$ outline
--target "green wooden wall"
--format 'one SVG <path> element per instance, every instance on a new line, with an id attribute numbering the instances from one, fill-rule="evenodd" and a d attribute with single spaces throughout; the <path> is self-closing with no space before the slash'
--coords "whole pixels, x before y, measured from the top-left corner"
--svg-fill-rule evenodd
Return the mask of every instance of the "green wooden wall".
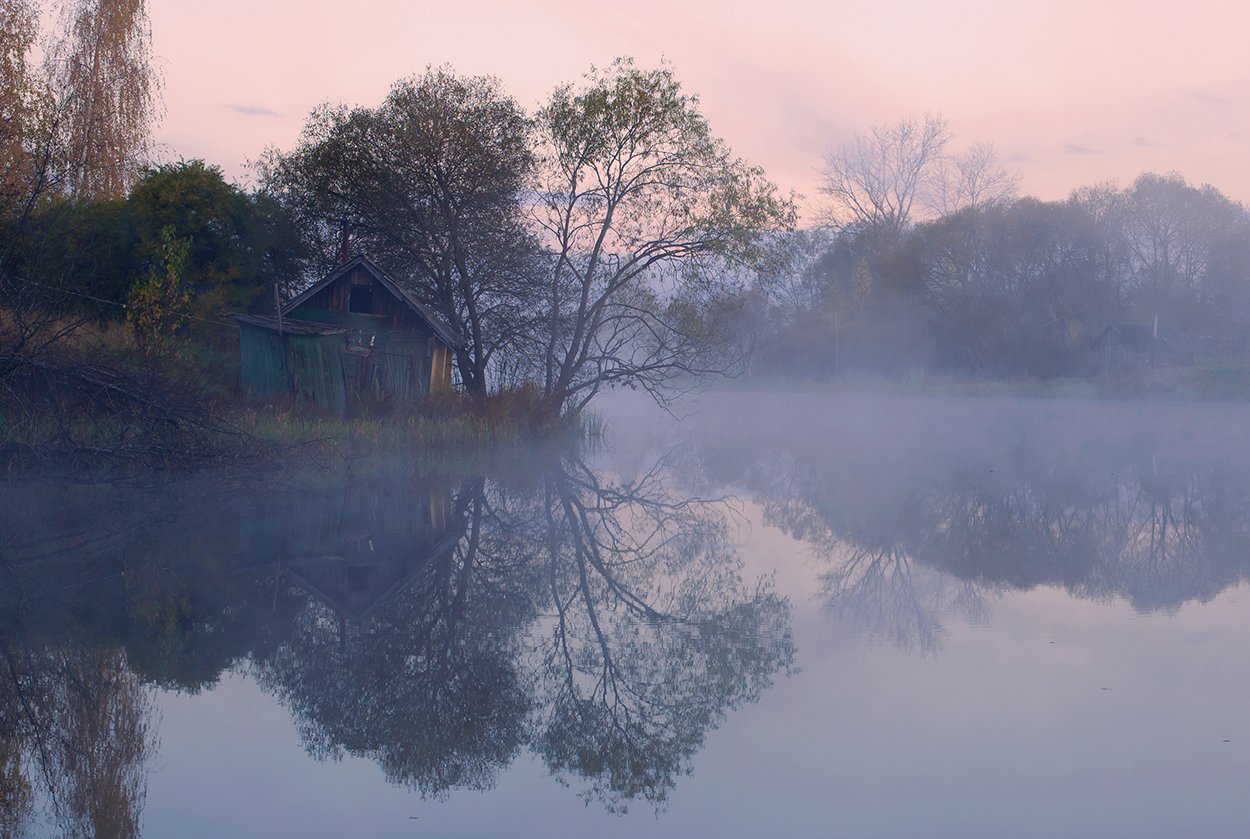
<path id="1" fill-rule="evenodd" d="M 344 341 L 343 334 L 319 335 L 278 333 L 274 330 L 240 322 L 240 344 L 242 369 L 242 388 L 250 395 L 260 398 L 289 394 L 294 398 L 306 400 L 341 414 L 347 410 L 347 389 L 342 358 Z"/>

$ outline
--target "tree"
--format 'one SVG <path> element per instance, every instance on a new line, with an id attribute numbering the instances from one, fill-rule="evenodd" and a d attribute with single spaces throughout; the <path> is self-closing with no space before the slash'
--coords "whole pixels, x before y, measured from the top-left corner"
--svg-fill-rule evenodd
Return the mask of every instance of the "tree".
<path id="1" fill-rule="evenodd" d="M 159 79 L 151 63 L 150 29 L 144 0 L 75 0 L 63 10 L 63 26 L 67 36 L 50 50 L 48 75 L 58 98 L 58 118 L 62 131 L 66 190 L 78 196 L 93 198 L 122 198 L 137 176 L 150 151 L 150 132 L 158 111 Z"/>
<path id="2" fill-rule="evenodd" d="M 934 193 L 930 208 L 941 216 L 967 209 L 973 210 L 1006 203 L 1015 199 L 1020 177 L 1000 164 L 992 143 L 976 142 L 967 149 L 948 158 L 939 158 L 936 162 Z"/>
<path id="3" fill-rule="evenodd" d="M 37 5 L 20 0 L 0 1 L 0 82 L 0 113 L 5 134 L 0 139 L 0 202 L 0 304 L 6 327 L 0 334 L 0 380 L 26 367 L 33 358 L 50 349 L 79 326 L 64 314 L 74 308 L 75 291 L 61 286 L 61 277 L 34 274 L 30 271 L 67 250 L 62 227 L 37 223 L 36 214 L 63 203 L 62 199 L 122 199 L 148 150 L 150 128 L 156 114 L 159 81 L 149 61 L 149 36 L 144 0 L 78 0 L 62 10 L 66 36 L 49 47 L 41 73 L 30 69 L 30 54 L 36 39 Z"/>
<path id="4" fill-rule="evenodd" d="M 288 212 L 266 195 L 249 195 L 225 180 L 220 168 L 198 159 L 165 164 L 145 170 L 142 179 L 133 187 L 125 205 L 133 228 L 132 280 L 146 277 L 151 270 L 164 267 L 167 229 L 190 243 L 185 266 L 185 286 L 192 299 L 195 315 L 209 319 L 223 310 L 245 310 L 261 300 L 271 305 L 273 281 L 292 280 L 299 275 L 301 255 L 298 236 Z"/>
<path id="5" fill-rule="evenodd" d="M 493 77 L 461 77 L 443 67 L 396 83 L 384 102 L 374 109 L 324 106 L 313 113 L 296 148 L 287 154 L 271 151 L 261 167 L 264 186 L 297 214 L 311 238 L 310 244 L 329 262 L 338 254 L 338 232 L 343 219 L 350 223 L 353 237 L 386 269 L 412 284 L 419 296 L 468 340 L 457 352 L 457 366 L 466 391 L 486 393 L 489 369 L 497 351 L 513 343 L 530 302 L 527 290 L 533 249 L 522 215 L 521 199 L 533 165 L 529 120 Z"/>
<path id="6" fill-rule="evenodd" d="M 28 0 L 0 0 L 0 224 L 7 220 L 9 214 L 25 192 L 30 172 L 30 157 L 28 145 L 37 108 L 39 84 L 28 63 L 28 56 L 38 33 L 36 7 Z"/>
<path id="7" fill-rule="evenodd" d="M 733 157 L 726 145 L 711 133 L 694 97 L 684 94 L 669 68 L 642 70 L 624 58 L 605 70 L 592 69 L 581 86 L 565 85 L 556 89 L 537 118 L 542 155 L 535 218 L 550 254 L 541 291 L 542 318 L 533 343 L 534 361 L 541 375 L 544 397 L 550 404 L 576 412 L 604 388 L 619 386 L 641 387 L 662 403 L 669 397 L 665 387 L 678 378 L 725 370 L 725 358 L 709 350 L 700 331 L 667 304 L 681 288 L 687 301 L 700 299 L 699 289 L 715 290 L 723 263 L 753 258 L 764 233 L 793 225 L 794 201 L 780 196 L 761 170 Z"/>
<path id="8" fill-rule="evenodd" d="M 1145 172 L 1125 191 L 1120 202 L 1117 233 L 1123 237 L 1127 259 L 1126 285 L 1141 319 L 1160 314 L 1195 330 L 1226 325 L 1229 313 L 1211 305 L 1236 301 L 1235 286 L 1244 284 L 1247 267 L 1245 248 L 1231 266 L 1223 258 L 1236 252 L 1226 247 L 1230 242 L 1244 241 L 1250 232 L 1246 210 L 1210 186 L 1192 187 L 1178 174 L 1160 175 Z M 1231 284 L 1225 279 L 1230 272 L 1235 278 Z M 1242 319 L 1250 314 L 1242 310 Z"/>
<path id="9" fill-rule="evenodd" d="M 168 225 L 162 231 L 162 265 L 160 270 L 153 268 L 145 279 L 131 289 L 127 305 L 129 322 L 140 352 L 145 358 L 150 359 L 160 356 L 175 337 L 186 318 L 191 299 L 183 281 L 192 241 L 177 238 L 174 228 Z"/>
<path id="10" fill-rule="evenodd" d="M 453 550 L 418 559 L 406 548 L 401 556 L 419 570 L 359 622 L 339 619 L 324 606 L 310 602 L 276 650 L 253 659 L 260 684 L 290 708 L 307 749 L 319 758 L 353 754 L 375 759 L 390 780 L 435 797 L 455 788 L 490 789 L 501 771 L 526 748 L 546 762 L 554 775 L 587 783 L 586 795 L 618 809 L 637 799 L 662 804 L 706 735 L 729 711 L 756 700 L 779 670 L 790 669 L 794 653 L 788 602 L 765 581 L 744 580 L 725 504 L 679 496 L 665 476 L 672 465 L 662 460 L 629 484 L 608 483 L 581 460 L 526 460 L 526 487 L 473 479 L 463 482 L 447 522 L 460 539 Z M 393 504 L 387 491 L 386 502 L 370 507 L 370 531 L 375 538 L 393 527 L 410 534 L 414 511 Z M 288 501 L 305 510 L 306 495 L 292 495 Z M 272 510 L 250 513 L 271 521 Z"/>
<path id="11" fill-rule="evenodd" d="M 829 199 L 826 212 L 829 223 L 838 228 L 868 228 L 899 233 L 909 226 L 917 200 L 924 204 L 933 166 L 944 156 L 951 137 L 947 121 L 937 115 L 926 115 L 921 122 L 911 117 L 889 125 L 880 124 L 872 127 L 867 135 L 858 135 L 852 142 L 826 154 L 821 190 Z"/>
<path id="12" fill-rule="evenodd" d="M 721 503 L 683 496 L 669 485 L 667 457 L 625 485 L 608 483 L 580 460 L 567 464 L 544 479 L 540 554 L 549 588 L 542 611 L 555 617 L 545 637 L 536 684 L 541 698 L 532 745 L 555 776 L 582 778 L 590 784 L 585 794 L 619 810 L 638 798 L 662 806 L 677 779 L 690 771 L 690 760 L 727 712 L 756 701 L 778 670 L 790 670 L 794 652 L 788 604 L 765 580 L 752 583 L 742 577 L 742 562 L 730 540 L 728 512 Z"/>
<path id="13" fill-rule="evenodd" d="M 1051 376 L 1074 370 L 1088 344 L 1114 313 L 1114 293 L 1105 269 L 1100 230 L 1094 218 L 1079 205 L 1023 199 L 1011 203 L 961 211 L 917 228 L 911 237 L 924 265 L 925 301 L 943 363 L 992 372 Z"/>

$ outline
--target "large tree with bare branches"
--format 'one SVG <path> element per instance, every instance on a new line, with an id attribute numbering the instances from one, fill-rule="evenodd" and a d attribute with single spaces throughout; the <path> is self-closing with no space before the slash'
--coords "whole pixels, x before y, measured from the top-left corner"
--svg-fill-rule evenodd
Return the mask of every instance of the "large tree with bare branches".
<path id="1" fill-rule="evenodd" d="M 879 232 L 900 232 L 912 221 L 913 207 L 923 203 L 932 168 L 945 154 L 951 135 L 946 119 L 936 115 L 926 115 L 923 120 L 908 117 L 893 124 L 874 125 L 870 131 L 825 154 L 821 191 L 830 199 L 826 210 L 829 222 L 840 228 L 872 229 Z"/>
<path id="2" fill-rule="evenodd" d="M 673 380 L 725 369 L 723 355 L 709 351 L 708 336 L 690 302 L 717 284 L 727 263 L 751 259 L 764 234 L 793 225 L 794 202 L 781 196 L 760 170 L 733 156 L 726 144 L 712 134 L 695 98 L 684 93 L 668 67 L 644 71 L 628 60 L 618 60 L 610 68 L 592 70 L 580 85 L 561 85 L 538 115 L 542 162 L 535 217 L 551 254 L 539 305 L 543 318 L 535 348 L 545 397 L 553 404 L 576 412 L 606 387 L 641 387 L 663 401 Z"/>

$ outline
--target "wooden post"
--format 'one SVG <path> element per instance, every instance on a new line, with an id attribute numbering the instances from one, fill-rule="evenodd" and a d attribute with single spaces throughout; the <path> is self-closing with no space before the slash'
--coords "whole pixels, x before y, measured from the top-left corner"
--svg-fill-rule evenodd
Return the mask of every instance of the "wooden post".
<path id="1" fill-rule="evenodd" d="M 275 280 L 273 287 L 276 315 L 279 335 L 283 335 L 282 314 L 282 310 L 280 296 L 279 285 Z"/>

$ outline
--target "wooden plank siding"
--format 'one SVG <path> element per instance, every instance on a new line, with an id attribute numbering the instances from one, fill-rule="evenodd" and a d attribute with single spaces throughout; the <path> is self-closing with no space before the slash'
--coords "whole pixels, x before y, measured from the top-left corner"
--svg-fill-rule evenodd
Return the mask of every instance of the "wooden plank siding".
<path id="1" fill-rule="evenodd" d="M 244 388 L 260 397 L 292 392 L 343 413 L 348 403 L 362 400 L 410 402 L 429 394 L 451 390 L 453 347 L 463 344 L 463 338 L 445 324 L 426 305 L 363 256 L 348 261 L 283 307 L 281 320 L 245 314 L 239 316 Z"/>
<path id="2" fill-rule="evenodd" d="M 348 398 L 343 367 L 343 333 L 313 334 L 282 333 L 258 324 L 240 321 L 241 383 L 245 392 L 254 397 L 264 399 L 287 395 L 294 399 L 308 401 L 339 413 L 346 412 Z"/>

